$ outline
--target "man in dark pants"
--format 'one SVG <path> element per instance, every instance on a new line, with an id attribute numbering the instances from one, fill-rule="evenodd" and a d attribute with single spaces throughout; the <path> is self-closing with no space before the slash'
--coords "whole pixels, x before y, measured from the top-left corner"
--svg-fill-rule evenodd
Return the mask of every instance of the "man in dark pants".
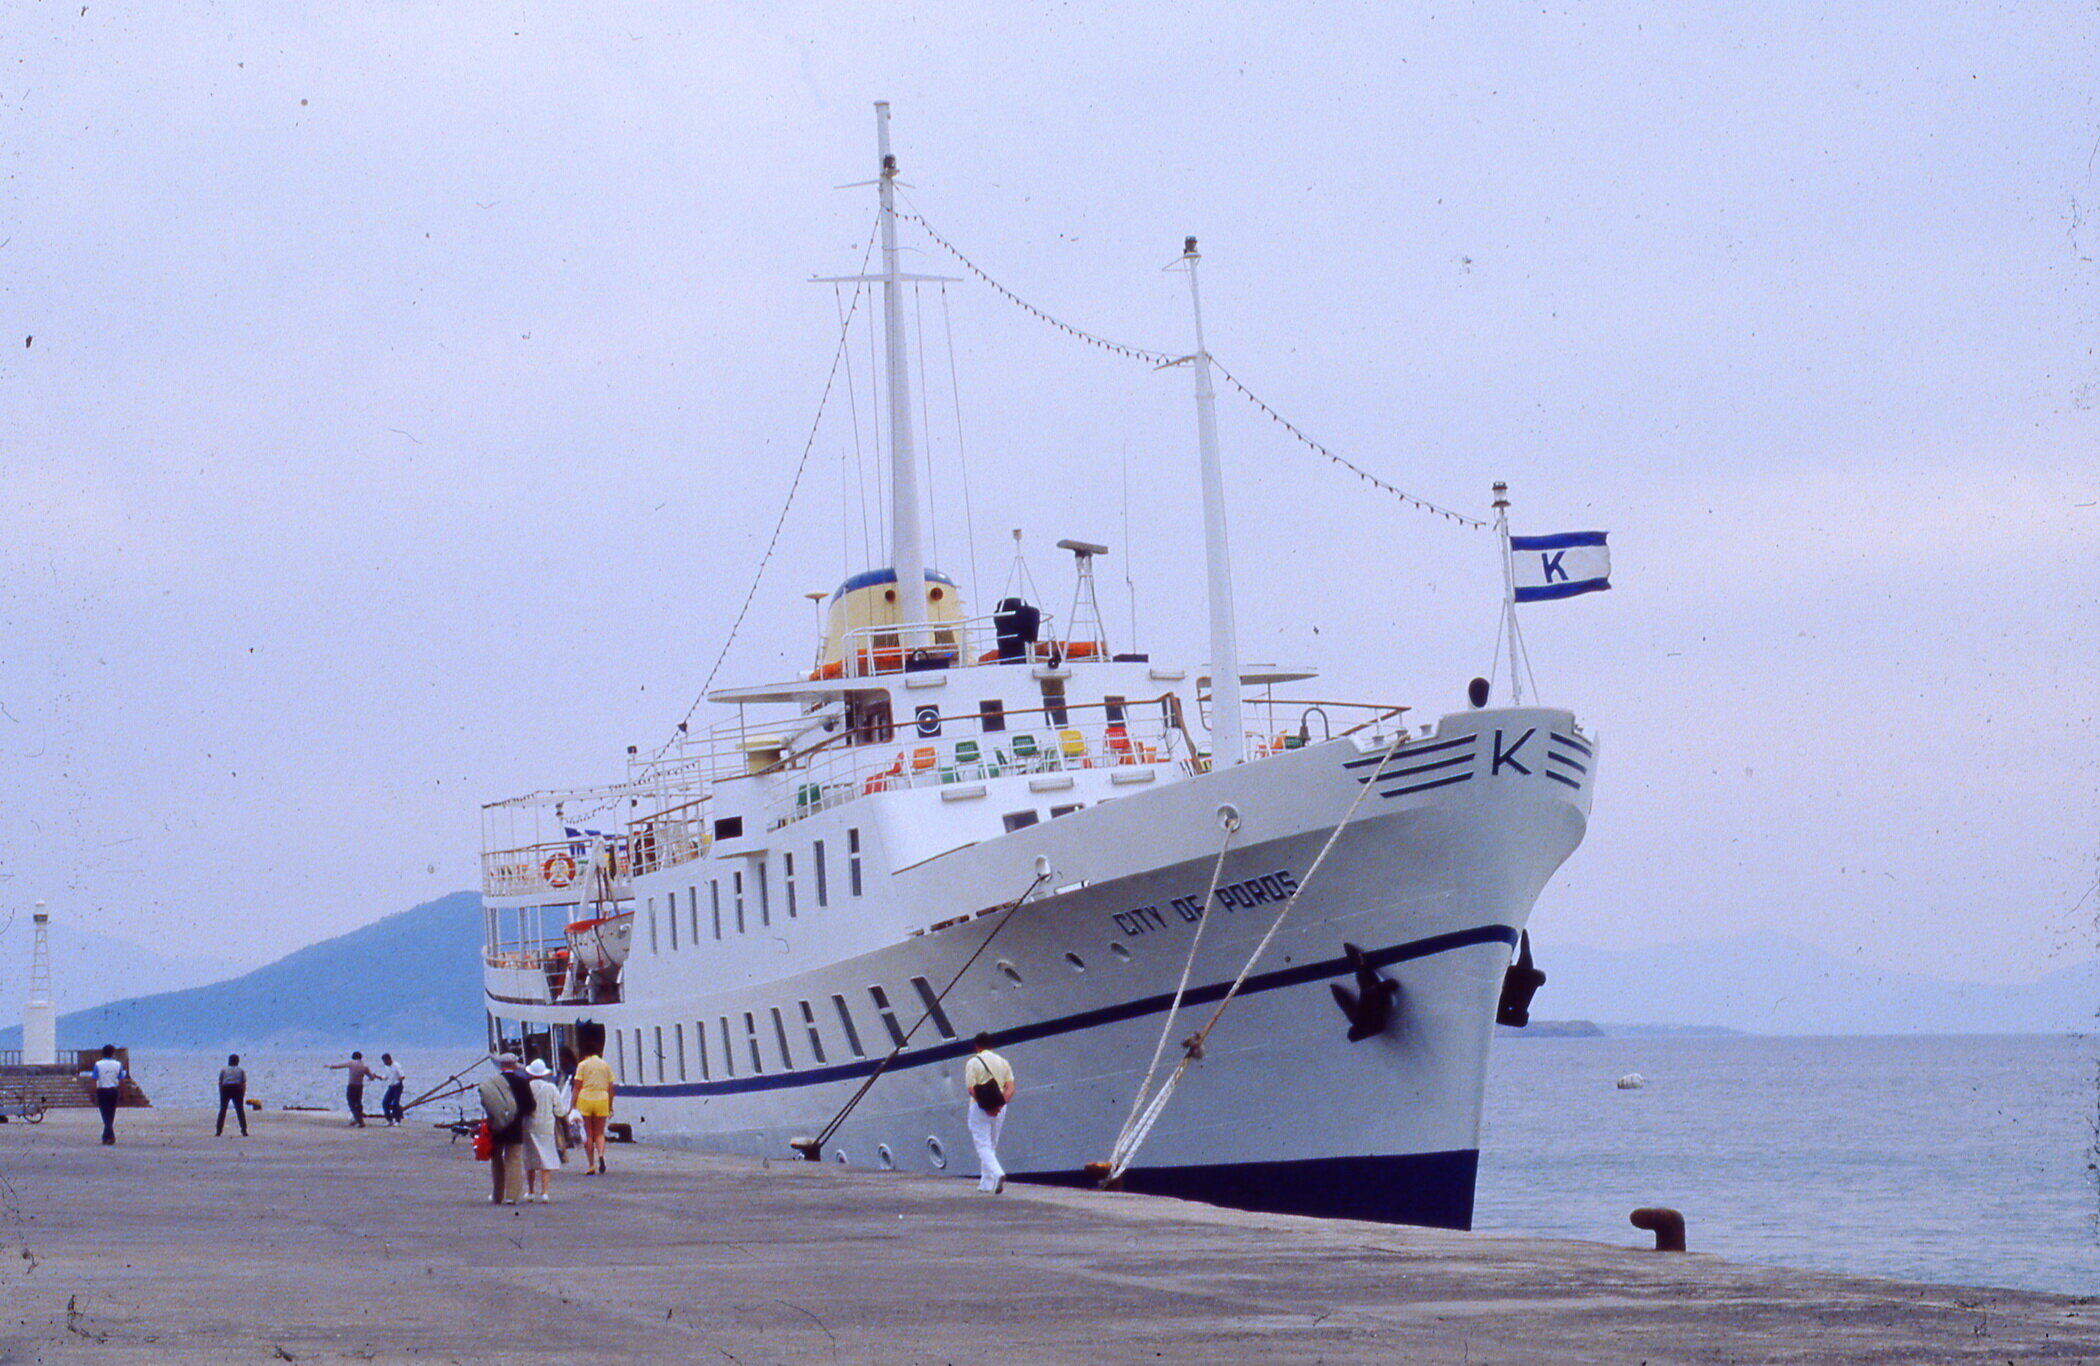
<path id="1" fill-rule="evenodd" d="M 100 1057 L 81 1077 L 92 1081 L 97 1105 L 103 1122 L 102 1145 L 115 1145 L 114 1119 L 121 1095 L 122 1082 L 128 1073 L 124 1066 L 115 1056 L 116 1050 L 114 1044 L 105 1044 Z"/>
<path id="2" fill-rule="evenodd" d="M 240 1132 L 244 1137 L 249 1133 L 245 1118 L 245 1099 L 246 1077 L 237 1054 L 229 1055 L 226 1067 L 222 1068 L 218 1078 L 219 1104 L 215 1133 L 223 1137 L 225 1115 L 230 1104 L 239 1123 Z"/>
<path id="3" fill-rule="evenodd" d="M 393 1059 L 391 1053 L 383 1053 L 380 1067 L 376 1074 L 386 1087 L 382 1097 L 382 1115 L 389 1126 L 398 1126 L 405 1116 L 402 1099 L 405 1087 L 405 1072 Z"/>
<path id="4" fill-rule="evenodd" d="M 506 1052 L 495 1057 L 499 1073 L 482 1081 L 478 1092 L 485 1111 L 493 1146 L 491 1155 L 492 1203 L 515 1205 L 521 1193 L 523 1170 L 523 1147 L 530 1118 L 536 1107 L 529 1078 L 521 1069 L 517 1055 Z"/>
<path id="5" fill-rule="evenodd" d="M 351 1116 L 351 1127 L 366 1127 L 362 1101 L 365 1083 L 378 1073 L 363 1061 L 361 1051 L 354 1051 L 349 1061 L 326 1065 L 331 1070 L 346 1070 L 346 1104 Z"/>

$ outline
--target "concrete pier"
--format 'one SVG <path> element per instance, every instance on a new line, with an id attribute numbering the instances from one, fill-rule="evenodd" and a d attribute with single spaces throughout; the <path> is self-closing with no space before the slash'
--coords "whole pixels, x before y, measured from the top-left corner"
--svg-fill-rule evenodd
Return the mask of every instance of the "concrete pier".
<path id="1" fill-rule="evenodd" d="M 892 1175 L 786 1160 L 767 1164 L 616 1145 L 605 1177 L 562 1172 L 551 1205 L 490 1206 L 486 1168 L 429 1123 L 350 1130 L 339 1115 L 260 1113 L 249 1137 L 214 1138 L 209 1112 L 151 1109 L 121 1113 L 118 1146 L 101 1148 L 92 1112 L 56 1111 L 38 1125 L 0 1125 L 0 1363 L 475 1362 L 1101 1363 L 1106 1362 L 1740 1363 L 2100 1362 L 2100 1304 L 2091 1299 L 1910 1284 L 1726 1263 L 1710 1256 L 1238 1213 L 1150 1198 L 1016 1187 L 985 1197 L 967 1180 Z"/>

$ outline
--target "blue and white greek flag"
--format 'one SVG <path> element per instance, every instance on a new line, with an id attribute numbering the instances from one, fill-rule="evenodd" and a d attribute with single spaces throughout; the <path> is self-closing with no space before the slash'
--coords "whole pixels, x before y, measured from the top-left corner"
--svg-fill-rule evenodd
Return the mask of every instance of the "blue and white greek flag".
<path id="1" fill-rule="evenodd" d="M 1609 589 L 1610 561 L 1605 532 L 1580 532 L 1541 536 L 1510 536 L 1509 540 L 1514 581 L 1514 600 L 1519 603 L 1558 599 Z"/>

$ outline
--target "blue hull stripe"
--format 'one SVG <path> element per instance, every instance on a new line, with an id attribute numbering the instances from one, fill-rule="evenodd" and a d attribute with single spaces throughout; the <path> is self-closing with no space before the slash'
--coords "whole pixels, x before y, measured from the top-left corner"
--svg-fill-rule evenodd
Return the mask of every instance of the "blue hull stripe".
<path id="1" fill-rule="evenodd" d="M 812 1086 L 866 1077 L 874 1072 L 880 1060 L 871 1058 L 850 1063 L 716 1081 L 650 1085 L 621 1084 L 621 1092 L 656 1098 L 708 1097 Z M 1052 1019 L 995 1031 L 1000 1047 L 1089 1030 L 1167 1011 L 1174 999 L 1169 992 Z M 1425 938 L 1366 953 L 1369 963 L 1376 968 L 1488 943 L 1516 946 L 1518 932 L 1504 925 L 1485 925 Z M 1240 992 L 1242 996 L 1300 986 L 1355 974 L 1354 965 L 1339 957 L 1250 976 Z M 961 1039 L 909 1050 L 890 1065 L 890 1072 L 953 1062 L 973 1052 L 970 1041 Z M 1184 1006 L 1211 1004 L 1223 999 L 1230 985 L 1227 981 L 1191 987 L 1182 998 Z"/>
<path id="2" fill-rule="evenodd" d="M 1471 1227 L 1478 1154 L 1474 1149 L 1418 1154 L 1329 1158 L 1218 1165 L 1130 1169 L 1123 1178 L 1126 1191 L 1171 1196 L 1234 1208 L 1331 1218 L 1346 1218 L 1465 1230 Z M 1087 1188 L 1095 1183 L 1082 1173 L 1053 1172 L 1012 1175 L 1010 1180 Z"/>

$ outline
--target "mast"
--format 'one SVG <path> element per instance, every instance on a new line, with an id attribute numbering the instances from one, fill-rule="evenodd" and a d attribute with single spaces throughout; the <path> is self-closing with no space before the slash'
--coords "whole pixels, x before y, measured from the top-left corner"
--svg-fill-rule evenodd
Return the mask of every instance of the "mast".
<path id="1" fill-rule="evenodd" d="M 1200 258 L 1195 237 L 1187 237 L 1181 261 L 1189 278 L 1197 352 L 1190 358 L 1194 372 L 1205 531 L 1213 699 L 1212 768 L 1240 763 L 1244 755 L 1241 684 L 1231 580 L 1223 481 L 1215 418 L 1215 401 L 1210 361 L 1203 337 L 1197 267 Z"/>
<path id="2" fill-rule="evenodd" d="M 904 329 L 894 199 L 896 164 L 890 148 L 890 104 L 884 101 L 876 103 L 880 168 L 878 181 L 887 381 L 891 437 L 890 448 L 892 553 L 904 647 L 909 648 L 923 643 L 926 615 L 925 560 L 921 534 L 917 466 L 911 422 L 911 399 Z"/>
<path id="3" fill-rule="evenodd" d="M 1496 482 L 1493 486 L 1493 508 L 1495 513 L 1497 534 L 1502 554 L 1502 563 L 1505 591 L 1504 609 L 1509 651 L 1511 698 L 1514 705 L 1523 705 L 1522 671 L 1520 667 L 1520 644 L 1516 606 L 1512 551 L 1508 522 L 1509 499 L 1506 482 Z"/>

